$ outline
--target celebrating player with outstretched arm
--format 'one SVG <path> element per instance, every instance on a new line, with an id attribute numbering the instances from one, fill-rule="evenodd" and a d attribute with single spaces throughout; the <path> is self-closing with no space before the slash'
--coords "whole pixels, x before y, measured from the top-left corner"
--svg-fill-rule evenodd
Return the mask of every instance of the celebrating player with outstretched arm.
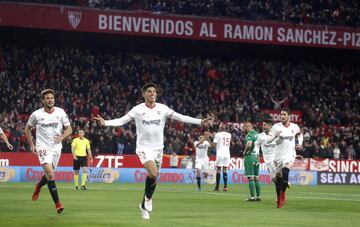
<path id="1" fill-rule="evenodd" d="M 270 143 L 276 139 L 275 153 L 274 162 L 276 169 L 276 181 L 277 203 L 277 208 L 282 208 L 284 204 L 285 200 L 285 192 L 288 185 L 288 178 L 290 169 L 296 157 L 296 150 L 301 150 L 302 148 L 303 136 L 300 129 L 298 125 L 290 122 L 289 118 L 290 110 L 286 108 L 281 110 L 281 122 L 273 125 L 266 140 L 267 143 Z M 298 142 L 296 145 L 296 137 Z"/>
<path id="2" fill-rule="evenodd" d="M 40 193 L 41 187 L 47 184 L 50 193 L 55 204 L 56 209 L 58 213 L 62 212 L 64 208 L 60 202 L 55 183 L 54 171 L 60 159 L 62 146 L 62 140 L 71 135 L 72 129 L 68 117 L 63 109 L 54 106 L 55 102 L 55 95 L 54 91 L 50 89 L 47 89 L 41 92 L 41 97 L 44 107 L 33 112 L 30 116 L 27 124 L 25 128 L 25 133 L 32 152 L 37 155 L 45 173 L 41 179 L 36 185 L 36 187 L 31 200 L 36 201 L 38 198 Z M 34 144 L 31 132 L 31 128 L 36 128 L 36 145 Z"/>
<path id="3" fill-rule="evenodd" d="M 93 117 L 103 126 L 121 126 L 133 120 L 135 121 L 137 138 L 136 145 L 136 152 L 148 175 L 146 179 L 145 188 L 145 193 L 142 201 L 139 206 L 143 219 L 150 219 L 149 212 L 152 212 L 152 198 L 156 185 L 156 180 L 162 163 L 164 142 L 163 141 L 165 123 L 169 118 L 175 120 L 192 124 L 203 125 L 211 123 L 211 118 L 202 119 L 198 119 L 182 115 L 174 111 L 167 106 L 156 102 L 156 85 L 152 83 L 146 83 L 142 89 L 142 95 L 145 101 L 145 102 L 134 107 L 124 116 L 120 118 L 111 120 L 105 120 L 99 116 Z"/>

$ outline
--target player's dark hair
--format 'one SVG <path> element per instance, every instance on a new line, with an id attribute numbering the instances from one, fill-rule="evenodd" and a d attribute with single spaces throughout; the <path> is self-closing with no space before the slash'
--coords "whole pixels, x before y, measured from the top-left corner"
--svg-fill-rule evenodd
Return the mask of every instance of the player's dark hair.
<path id="1" fill-rule="evenodd" d="M 157 87 L 158 86 L 154 83 L 146 83 L 142 88 L 142 92 L 145 92 L 148 88 L 153 87 L 154 87 L 156 91 Z"/>
<path id="2" fill-rule="evenodd" d="M 273 122 L 273 120 L 270 114 L 266 114 L 264 115 L 263 116 L 263 122 L 265 122 L 267 124 L 272 124 Z"/>
<path id="3" fill-rule="evenodd" d="M 273 123 L 272 119 L 265 119 L 263 120 L 266 124 L 270 125 L 268 124 L 273 124 Z"/>
<path id="4" fill-rule="evenodd" d="M 46 89 L 42 91 L 41 94 L 41 99 L 44 100 L 45 96 L 48 94 L 53 94 L 54 97 L 55 95 L 55 94 L 54 90 L 50 89 Z"/>
<path id="5" fill-rule="evenodd" d="M 283 109 L 282 107 L 281 112 L 285 111 L 283 112 L 287 112 L 288 115 L 292 114 L 291 113 L 290 109 L 286 107 L 284 108 Z"/>

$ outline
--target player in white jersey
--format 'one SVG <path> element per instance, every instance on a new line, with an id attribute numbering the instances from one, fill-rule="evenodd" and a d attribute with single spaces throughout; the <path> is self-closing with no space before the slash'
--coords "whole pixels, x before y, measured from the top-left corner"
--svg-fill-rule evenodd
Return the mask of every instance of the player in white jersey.
<path id="1" fill-rule="evenodd" d="M 212 146 L 216 148 L 216 165 L 217 169 L 216 178 L 216 185 L 214 191 L 219 191 L 219 187 L 221 170 L 222 168 L 224 185 L 223 191 L 228 191 L 227 184 L 227 170 L 230 163 L 230 154 L 231 134 L 227 131 L 228 129 L 225 124 L 221 123 L 219 127 L 219 131 L 215 134 Z"/>
<path id="2" fill-rule="evenodd" d="M 41 99 L 44 107 L 33 112 L 30 116 L 27 124 L 25 128 L 25 133 L 32 152 L 37 155 L 45 173 L 37 184 L 31 200 L 36 201 L 38 198 L 40 193 L 41 187 L 47 184 L 50 193 L 55 204 L 56 209 L 59 214 L 63 211 L 64 208 L 59 200 L 55 182 L 54 171 L 59 161 L 62 147 L 62 140 L 63 140 L 72 134 L 72 129 L 70 122 L 64 110 L 54 106 L 55 102 L 55 95 L 54 91 L 50 89 L 47 89 L 41 92 Z M 31 131 L 34 127 L 36 130 L 36 145 L 34 143 Z"/>
<path id="3" fill-rule="evenodd" d="M 200 136 L 198 141 L 195 141 L 194 144 L 196 150 L 195 155 L 195 165 L 196 173 L 197 187 L 198 185 L 197 191 L 201 191 L 201 173 L 202 171 L 204 175 L 204 179 L 207 179 L 209 171 L 209 159 L 208 152 L 211 145 L 208 140 L 209 133 L 205 133 L 205 134 Z"/>
<path id="4" fill-rule="evenodd" d="M 273 125 L 269 133 L 267 140 L 268 144 L 276 139 L 275 154 L 274 161 L 276 169 L 276 180 L 277 202 L 277 207 L 282 208 L 284 204 L 285 200 L 285 193 L 288 186 L 288 178 L 290 169 L 296 157 L 296 150 L 302 150 L 303 135 L 298 125 L 294 123 L 291 123 L 289 119 L 290 110 L 286 108 L 281 110 L 281 122 Z"/>
<path id="5" fill-rule="evenodd" d="M 266 140 L 268 136 L 270 130 L 272 126 L 272 120 L 270 119 L 265 119 L 262 124 L 262 128 L 263 132 L 258 135 L 258 138 L 255 143 L 255 149 L 257 154 L 259 153 L 260 147 L 262 152 L 264 161 L 269 172 L 271 178 L 274 183 L 275 181 L 275 163 L 274 165 L 275 150 L 276 142 L 274 141 L 270 142 L 272 143 L 267 143 Z"/>
<path id="6" fill-rule="evenodd" d="M 99 116 L 93 117 L 103 126 L 121 126 L 131 121 L 135 120 L 137 138 L 136 145 L 136 152 L 148 175 L 145 184 L 145 191 L 142 202 L 139 206 L 143 219 L 150 219 L 149 212 L 152 212 L 152 196 L 155 190 L 157 177 L 162 163 L 163 153 L 164 129 L 166 121 L 170 119 L 192 124 L 203 125 L 211 122 L 211 118 L 202 119 L 198 119 L 182 115 L 169 108 L 169 107 L 160 103 L 156 103 L 156 85 L 152 83 L 146 83 L 142 89 L 142 95 L 145 101 L 145 102 L 134 107 L 124 116 L 120 118 L 111 120 L 105 120 Z"/>
<path id="7" fill-rule="evenodd" d="M 13 146 L 10 144 L 6 135 L 1 128 L 0 126 L 0 137 L 6 144 L 9 150 L 13 150 Z"/>

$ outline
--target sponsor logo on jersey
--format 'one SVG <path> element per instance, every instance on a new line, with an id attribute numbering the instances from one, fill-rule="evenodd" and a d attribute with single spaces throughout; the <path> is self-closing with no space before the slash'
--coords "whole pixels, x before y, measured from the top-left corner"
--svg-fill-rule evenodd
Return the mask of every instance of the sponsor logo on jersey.
<path id="1" fill-rule="evenodd" d="M 152 120 L 146 121 L 148 120 L 143 120 L 143 124 L 148 126 L 153 125 L 159 126 L 161 121 L 162 120 L 158 119 L 156 120 Z"/>
<path id="2" fill-rule="evenodd" d="M 292 136 L 280 136 L 280 139 L 285 140 L 287 140 L 292 141 L 294 137 Z"/>
<path id="3" fill-rule="evenodd" d="M 48 124 L 43 123 L 42 125 L 41 123 L 41 127 L 48 128 L 57 128 L 59 124 L 60 123 L 46 123 Z"/>

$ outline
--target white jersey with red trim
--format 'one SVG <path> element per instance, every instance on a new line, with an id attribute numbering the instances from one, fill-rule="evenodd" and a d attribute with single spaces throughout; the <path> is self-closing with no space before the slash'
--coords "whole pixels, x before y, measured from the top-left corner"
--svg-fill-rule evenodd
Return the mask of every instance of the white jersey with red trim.
<path id="1" fill-rule="evenodd" d="M 272 163 L 274 159 L 275 155 L 276 140 L 270 143 L 266 143 L 266 139 L 268 135 L 264 132 L 263 132 L 259 134 L 257 139 L 255 143 L 255 149 L 257 152 L 255 153 L 258 153 L 261 146 L 261 149 L 263 154 L 263 158 L 265 163 Z"/>
<path id="2" fill-rule="evenodd" d="M 284 126 L 281 122 L 272 126 L 272 127 L 269 133 L 271 135 L 276 135 L 278 131 L 279 133 L 280 131 L 280 135 L 276 141 L 275 152 L 275 160 L 283 159 L 289 157 L 295 157 L 296 153 L 295 146 L 295 139 L 297 135 L 297 134 L 301 133 L 300 129 L 298 125 L 290 122 L 288 126 Z"/>
<path id="3" fill-rule="evenodd" d="M 213 142 L 216 143 L 216 156 L 221 157 L 230 157 L 230 148 L 231 138 L 231 134 L 227 132 L 219 132 L 215 134 Z"/>
<path id="4" fill-rule="evenodd" d="M 149 108 L 144 102 L 132 108 L 125 116 L 118 119 L 108 120 L 105 121 L 105 126 L 120 126 L 125 124 L 133 120 L 135 121 L 136 129 L 137 140 L 136 145 L 136 151 L 144 151 L 162 149 L 164 146 L 164 129 L 166 122 L 169 118 L 187 123 L 196 124 L 201 124 L 201 119 L 198 119 L 182 115 L 176 112 L 165 105 L 160 103 L 155 103 L 155 106 Z"/>
<path id="5" fill-rule="evenodd" d="M 207 160 L 209 159 L 208 154 L 208 148 L 211 146 L 209 142 L 207 141 L 205 141 L 201 144 L 199 144 L 199 141 L 195 141 L 194 144 L 194 145 L 196 149 L 196 160 Z"/>
<path id="6" fill-rule="evenodd" d="M 54 107 L 52 113 L 48 112 L 43 108 L 37 110 L 32 113 L 29 118 L 27 124 L 32 127 L 36 127 L 36 147 L 44 147 L 48 148 L 52 150 L 62 150 L 62 143 L 56 143 L 54 139 L 57 135 L 58 136 L 62 135 L 64 126 L 69 126 L 70 124 L 69 119 L 64 110 L 58 107 Z"/>

